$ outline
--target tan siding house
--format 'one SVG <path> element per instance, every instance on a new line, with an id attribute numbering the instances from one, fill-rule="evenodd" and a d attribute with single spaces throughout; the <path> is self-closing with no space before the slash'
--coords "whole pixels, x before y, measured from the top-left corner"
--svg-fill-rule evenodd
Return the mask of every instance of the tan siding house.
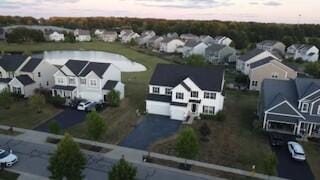
<path id="1" fill-rule="evenodd" d="M 283 64 L 277 60 L 270 57 L 262 61 L 262 62 L 250 64 L 251 68 L 249 75 L 250 83 L 249 89 L 251 90 L 260 91 L 263 80 L 268 79 L 273 79 L 286 80 L 295 79 L 297 76 L 297 72 L 289 67 Z"/>

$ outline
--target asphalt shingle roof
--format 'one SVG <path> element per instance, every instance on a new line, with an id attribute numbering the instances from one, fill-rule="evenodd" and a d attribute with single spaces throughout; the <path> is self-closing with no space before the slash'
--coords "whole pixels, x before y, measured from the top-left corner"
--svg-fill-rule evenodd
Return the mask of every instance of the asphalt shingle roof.
<path id="1" fill-rule="evenodd" d="M 26 86 L 27 85 L 34 83 L 34 81 L 27 75 L 19 75 L 21 76 L 17 76 L 16 79 L 22 83 L 22 84 Z"/>
<path id="2" fill-rule="evenodd" d="M 247 61 L 260 54 L 264 52 L 266 50 L 259 49 L 255 48 L 257 49 L 252 49 L 254 50 L 249 51 L 243 55 L 238 58 L 243 61 Z"/>
<path id="3" fill-rule="evenodd" d="M 148 100 L 154 101 L 165 102 L 171 103 L 171 96 L 161 95 L 152 94 L 148 94 L 147 99 Z"/>
<path id="4" fill-rule="evenodd" d="M 78 75 L 81 71 L 88 63 L 88 61 L 74 60 L 68 60 L 66 64 L 65 65 L 67 68 L 71 70 L 73 74 Z"/>
<path id="5" fill-rule="evenodd" d="M 0 58 L 0 65 L 4 70 L 9 71 L 16 71 L 24 62 L 27 58 L 28 57 L 23 55 L 17 54 L 13 54 L 11 55 L 5 55 L 1 57 Z"/>
<path id="6" fill-rule="evenodd" d="M 227 47 L 227 46 L 219 44 L 213 44 L 209 46 L 206 50 L 206 51 L 210 51 L 215 52 L 219 51 L 226 47 Z"/>
<path id="7" fill-rule="evenodd" d="M 0 83 L 8 83 L 13 79 L 10 78 L 0 78 Z"/>
<path id="8" fill-rule="evenodd" d="M 163 86 L 174 87 L 181 83 L 184 79 L 189 78 L 200 88 L 203 90 L 205 90 L 221 92 L 223 83 L 224 70 L 222 66 L 206 67 L 196 67 L 185 65 L 162 64 L 158 64 L 156 68 L 150 81 L 150 85 L 156 85 Z"/>
<path id="9" fill-rule="evenodd" d="M 275 59 L 272 57 L 268 57 L 263 59 L 259 61 L 257 61 L 255 62 L 250 64 L 250 66 L 252 69 L 263 65 L 268 63 L 273 60 Z"/>
<path id="10" fill-rule="evenodd" d="M 26 72 L 33 72 L 38 65 L 42 62 L 42 59 L 38 58 L 33 58 L 29 60 L 24 66 L 21 70 L 21 71 Z"/>
<path id="11" fill-rule="evenodd" d="M 113 90 L 119 82 L 119 81 L 108 80 L 104 86 L 103 89 L 106 90 Z"/>
<path id="12" fill-rule="evenodd" d="M 64 86 L 56 85 L 51 88 L 53 89 L 64 90 L 68 91 L 72 91 L 77 88 L 73 86 Z"/>
<path id="13" fill-rule="evenodd" d="M 101 63 L 93 62 L 89 62 L 89 64 L 83 69 L 79 75 L 83 77 L 87 75 L 92 71 L 96 73 L 101 79 L 103 75 L 109 67 L 110 65 L 110 63 Z"/>

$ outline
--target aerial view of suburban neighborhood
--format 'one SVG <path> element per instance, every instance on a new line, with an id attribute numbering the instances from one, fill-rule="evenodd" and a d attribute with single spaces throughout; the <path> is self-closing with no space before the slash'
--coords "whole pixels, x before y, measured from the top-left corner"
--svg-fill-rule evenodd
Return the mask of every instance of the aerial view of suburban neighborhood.
<path id="1" fill-rule="evenodd" d="M 320 180 L 320 64 L 319 60 L 320 38 L 320 1 L 316 0 L 144 0 L 61 0 L 57 1 L 43 0 L 0 0 L 0 180 L 209 180 Z"/>

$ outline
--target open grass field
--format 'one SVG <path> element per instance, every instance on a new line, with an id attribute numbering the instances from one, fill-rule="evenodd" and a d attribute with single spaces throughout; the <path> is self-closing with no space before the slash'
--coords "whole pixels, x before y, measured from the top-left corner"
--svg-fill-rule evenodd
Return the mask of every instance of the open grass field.
<path id="1" fill-rule="evenodd" d="M 265 172 L 264 167 L 264 157 L 272 153 L 268 140 L 264 133 L 259 130 L 254 130 L 252 124 L 256 107 L 258 94 L 254 93 L 246 92 L 226 91 L 225 108 L 226 116 L 226 120 L 221 122 L 209 120 L 197 121 L 191 126 L 199 133 L 199 128 L 205 121 L 209 126 L 211 130 L 211 134 L 209 136 L 210 142 L 200 142 L 200 153 L 197 159 L 201 161 L 209 162 L 232 167 L 248 170 L 250 171 L 253 165 L 255 165 L 258 172 Z M 156 143 L 150 150 L 167 154 L 175 154 L 174 147 L 176 139 L 172 137 L 165 141 L 163 139 L 160 143 Z"/>
<path id="2" fill-rule="evenodd" d="M 24 128 L 28 128 L 30 129 L 49 119 L 59 112 L 59 110 L 48 104 L 44 106 L 41 113 L 37 113 L 35 110 L 30 107 L 27 100 L 20 100 L 13 103 L 13 105 L 9 108 L 11 109 L 5 109 L 1 108 L 0 111 L 0 124 L 5 125 L 16 127 Z"/>
<path id="3" fill-rule="evenodd" d="M 168 63 L 168 62 L 155 56 L 147 55 L 136 51 L 119 43 L 112 43 L 114 44 L 99 42 L 89 42 L 87 43 L 49 43 L 27 44 L 0 44 L 0 51 L 13 52 L 24 52 L 29 55 L 32 52 L 38 52 L 48 50 L 90 50 L 105 51 L 113 53 L 121 54 L 134 61 L 143 64 L 148 70 L 144 72 L 130 73 L 122 73 L 122 80 L 125 85 L 125 98 L 122 102 L 120 108 L 108 108 L 103 112 L 101 114 L 108 124 L 108 131 L 102 139 L 102 141 L 116 144 L 120 142 L 123 138 L 127 136 L 141 118 L 136 116 L 136 111 L 138 108 L 140 112 L 143 112 L 145 108 L 145 100 L 147 92 L 148 83 L 157 63 Z M 68 130 L 74 136 L 82 138 L 88 138 L 86 134 L 86 123 L 82 123 Z"/>

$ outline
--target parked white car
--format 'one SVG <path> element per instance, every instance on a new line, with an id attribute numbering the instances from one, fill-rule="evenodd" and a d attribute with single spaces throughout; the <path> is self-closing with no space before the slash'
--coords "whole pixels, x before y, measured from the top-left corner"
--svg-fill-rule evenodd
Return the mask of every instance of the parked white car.
<path id="1" fill-rule="evenodd" d="M 92 101 L 83 101 L 79 103 L 77 107 L 77 110 L 84 111 L 90 111 L 94 109 L 96 105 L 96 103 Z"/>
<path id="2" fill-rule="evenodd" d="M 12 150 L 8 151 L 1 149 L 0 150 L 0 162 L 1 164 L 4 163 L 6 167 L 10 167 L 14 164 L 18 162 L 18 157 L 12 153 Z"/>
<path id="3" fill-rule="evenodd" d="M 288 143 L 288 149 L 293 159 L 301 161 L 305 161 L 306 159 L 305 153 L 302 146 L 296 142 L 290 141 Z"/>

